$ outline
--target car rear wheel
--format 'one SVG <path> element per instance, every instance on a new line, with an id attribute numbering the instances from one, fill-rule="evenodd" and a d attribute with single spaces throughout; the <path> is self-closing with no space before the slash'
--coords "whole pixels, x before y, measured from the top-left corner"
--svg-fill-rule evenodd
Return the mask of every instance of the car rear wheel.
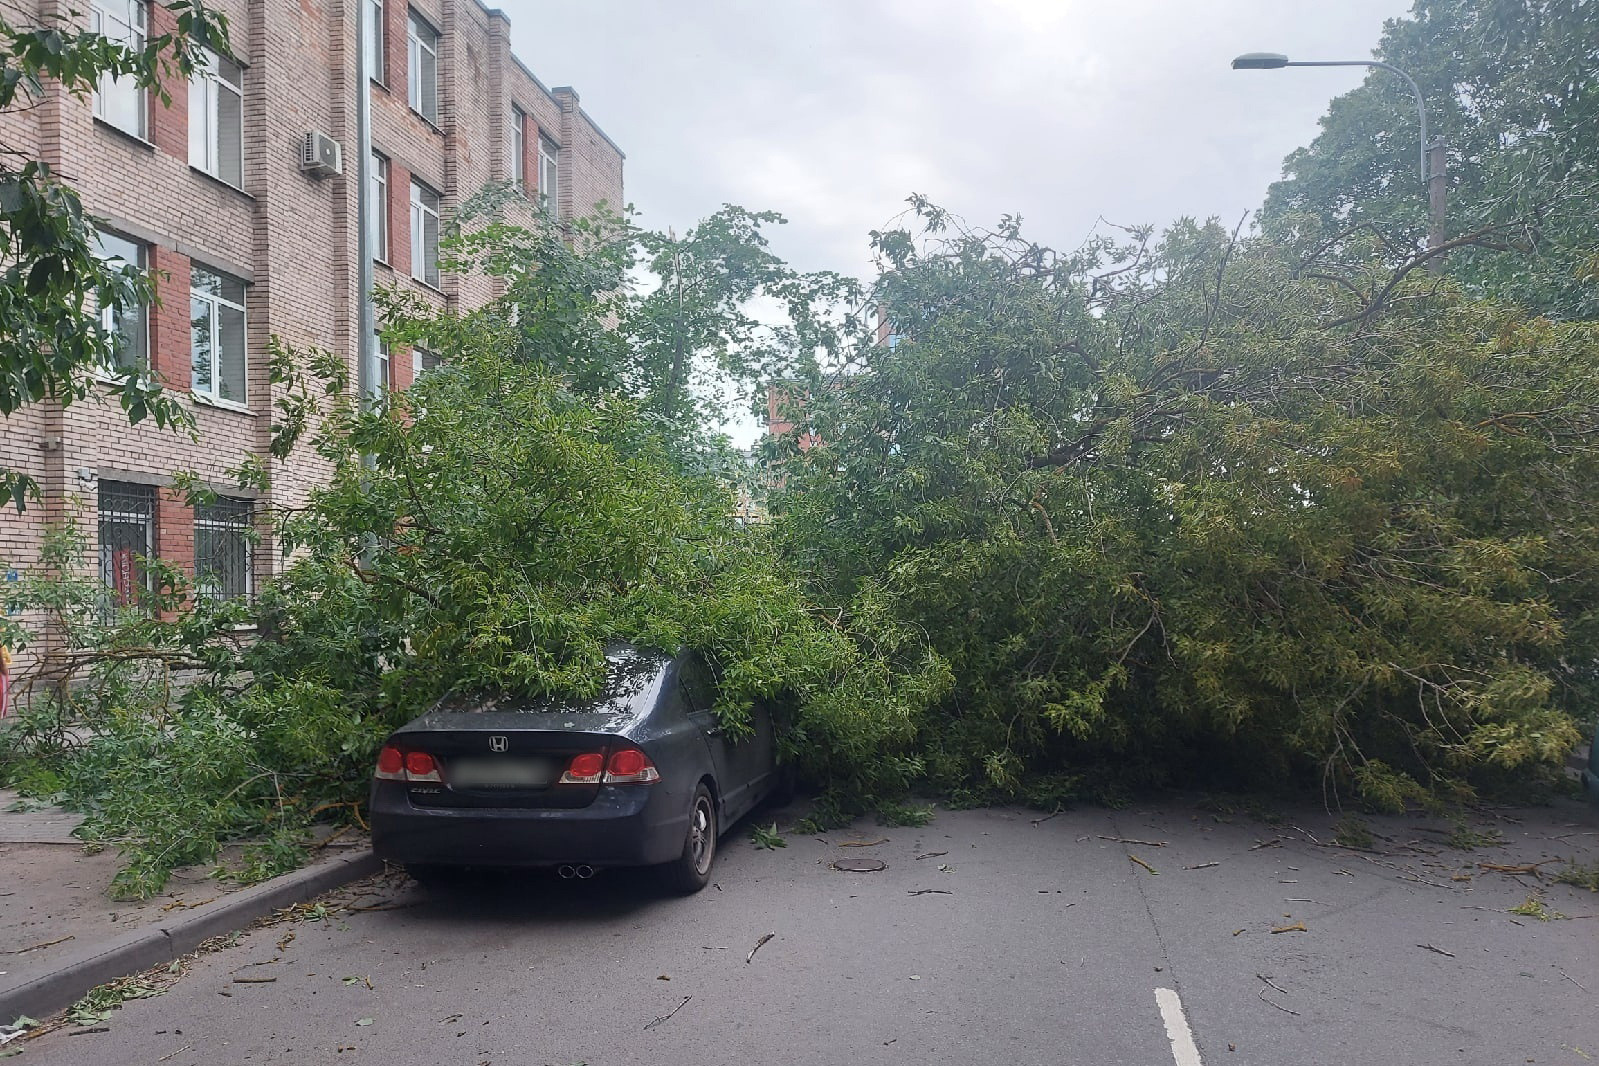
<path id="1" fill-rule="evenodd" d="M 682 853 L 679 858 L 663 867 L 662 872 L 665 884 L 671 891 L 685 895 L 700 891 L 709 883 L 711 870 L 716 854 L 718 829 L 715 805 L 709 789 L 702 783 L 696 788 Z"/>

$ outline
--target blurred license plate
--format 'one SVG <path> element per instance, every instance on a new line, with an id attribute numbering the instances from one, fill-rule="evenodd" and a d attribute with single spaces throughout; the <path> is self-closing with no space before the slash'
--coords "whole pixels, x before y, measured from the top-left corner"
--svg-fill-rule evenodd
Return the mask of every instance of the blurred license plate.
<path id="1" fill-rule="evenodd" d="M 552 777 L 552 766 L 549 760 L 508 757 L 504 758 L 459 758 L 451 761 L 449 769 L 449 781 L 453 786 L 467 788 L 500 787 L 540 787 L 548 785 Z"/>

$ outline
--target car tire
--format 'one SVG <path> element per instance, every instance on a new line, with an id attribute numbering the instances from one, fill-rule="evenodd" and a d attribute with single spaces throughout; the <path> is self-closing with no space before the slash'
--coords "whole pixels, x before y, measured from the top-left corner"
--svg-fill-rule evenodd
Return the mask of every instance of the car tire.
<path id="1" fill-rule="evenodd" d="M 705 784 L 701 783 L 696 787 L 682 853 L 679 858 L 661 867 L 662 880 L 666 888 L 674 894 L 687 895 L 699 892 L 708 885 L 717 850 L 718 822 L 714 799 Z"/>

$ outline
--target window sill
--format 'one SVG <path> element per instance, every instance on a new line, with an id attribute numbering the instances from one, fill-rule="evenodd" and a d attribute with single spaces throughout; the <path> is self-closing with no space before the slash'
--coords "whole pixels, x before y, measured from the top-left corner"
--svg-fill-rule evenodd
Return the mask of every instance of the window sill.
<path id="1" fill-rule="evenodd" d="M 213 396 L 209 394 L 190 391 L 191 398 L 194 403 L 242 414 L 253 415 L 254 413 L 247 405 Z"/>
<path id="2" fill-rule="evenodd" d="M 444 131 L 435 121 L 428 118 L 411 106 L 410 113 L 418 119 L 430 130 L 435 134 L 441 137 L 445 136 Z"/>
<path id="3" fill-rule="evenodd" d="M 422 278 L 418 278 L 413 274 L 408 275 L 413 282 L 427 290 L 436 294 L 442 297 L 446 297 L 444 290 L 438 285 L 433 284 Z"/>
<path id="4" fill-rule="evenodd" d="M 143 148 L 153 153 L 157 150 L 157 146 L 143 136 L 127 130 L 99 116 L 94 116 L 93 122 L 96 127 L 110 132 L 117 136 Z"/>
<path id="5" fill-rule="evenodd" d="M 199 176 L 208 182 L 217 185 L 249 200 L 253 201 L 255 198 L 240 187 L 191 163 L 190 168 L 191 173 Z"/>

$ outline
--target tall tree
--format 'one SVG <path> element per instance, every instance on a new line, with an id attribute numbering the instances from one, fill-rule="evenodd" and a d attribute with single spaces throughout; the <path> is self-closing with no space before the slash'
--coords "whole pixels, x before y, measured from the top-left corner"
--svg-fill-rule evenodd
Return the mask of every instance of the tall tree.
<path id="1" fill-rule="evenodd" d="M 4 143 L 0 146 L 0 326 L 0 417 L 9 417 L 26 405 L 50 398 L 66 404 L 87 398 L 98 376 L 109 372 L 117 382 L 122 405 L 131 423 L 150 418 L 160 426 L 189 425 L 188 415 L 142 367 L 115 369 L 124 340 L 112 323 L 125 314 L 139 314 L 155 297 L 151 279 L 136 267 L 101 257 L 94 219 L 87 214 L 78 195 L 44 163 Z M 46 92 L 64 91 L 78 101 L 88 99 L 105 80 L 129 81 L 153 92 L 164 106 L 172 102 L 164 85 L 172 78 L 188 79 L 206 47 L 227 54 L 226 16 L 206 9 L 200 0 L 168 0 L 164 6 L 174 13 L 177 32 L 148 37 L 139 49 L 81 28 L 77 16 L 36 25 L 20 24 L 0 12 L 0 114 L 11 116 L 38 103 Z M 0 495 L 21 510 L 38 487 L 22 473 L 0 468 Z"/>
<path id="2" fill-rule="evenodd" d="M 1375 56 L 1412 74 L 1425 96 L 1431 135 L 1449 142 L 1449 236 L 1478 235 L 1478 241 L 1449 255 L 1448 272 L 1474 294 L 1494 294 L 1543 314 L 1570 319 L 1599 317 L 1599 9 L 1592 0 L 1418 0 L 1410 17 L 1388 21 Z M 1395 261 L 1413 252 L 1427 227 L 1427 198 L 1415 166 L 1419 133 L 1415 108 L 1403 82 L 1377 69 L 1360 87 L 1335 100 L 1322 120 L 1320 135 L 1285 161 L 1285 178 L 1272 187 L 1261 216 L 1267 231 L 1315 248 L 1331 242 L 1354 255 L 1376 254 Z"/>

